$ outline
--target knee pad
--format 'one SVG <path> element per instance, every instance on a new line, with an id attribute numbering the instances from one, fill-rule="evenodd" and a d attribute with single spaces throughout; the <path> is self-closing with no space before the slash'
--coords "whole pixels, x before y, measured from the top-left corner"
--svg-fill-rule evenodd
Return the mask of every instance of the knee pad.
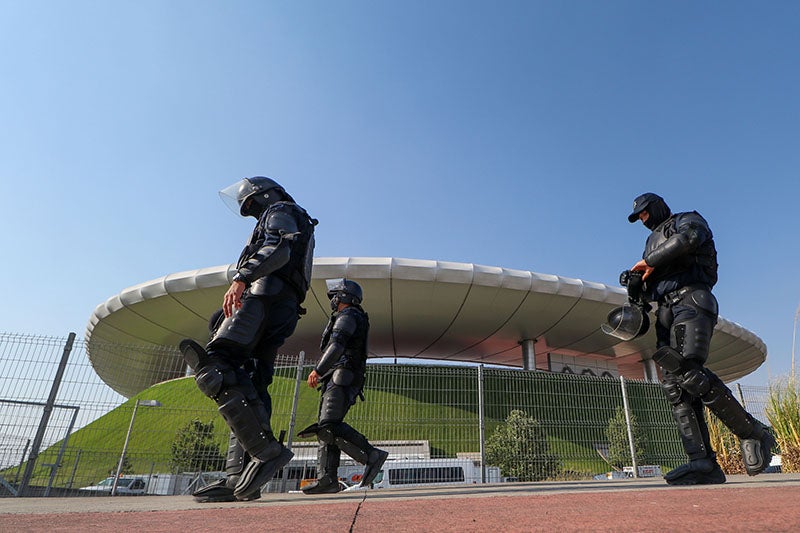
<path id="1" fill-rule="evenodd" d="M 681 383 L 681 387 L 694 397 L 700 398 L 704 396 L 709 392 L 711 385 L 708 377 L 702 368 L 692 368 L 683 374 Z"/>
<path id="2" fill-rule="evenodd" d="M 232 369 L 221 365 L 213 364 L 204 367 L 199 370 L 195 376 L 195 380 L 198 387 L 201 392 L 210 398 L 216 400 L 219 395 L 226 385 L 232 385 L 236 383 L 235 374 Z"/>

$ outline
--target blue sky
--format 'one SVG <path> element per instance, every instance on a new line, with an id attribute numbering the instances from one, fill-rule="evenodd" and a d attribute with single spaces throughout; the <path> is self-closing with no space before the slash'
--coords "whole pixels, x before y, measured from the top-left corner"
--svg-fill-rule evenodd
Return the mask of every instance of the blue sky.
<path id="1" fill-rule="evenodd" d="M 247 175 L 268 175 L 278 180 L 319 220 L 317 256 L 388 256 L 457 261 L 528 270 L 611 284 L 640 257 L 648 230 L 625 221 L 634 197 L 648 190 L 663 195 L 674 211 L 698 210 L 709 220 L 716 237 L 721 267 L 716 291 L 722 316 L 753 331 L 768 344 L 768 363 L 742 382 L 759 385 L 789 370 L 794 318 L 800 299 L 797 199 L 800 192 L 799 5 L 795 2 L 465 1 L 210 2 L 206 1 L 0 1 L 0 215 L 2 219 L 0 281 L 4 301 L 0 331 L 63 336 L 74 330 L 80 337 L 95 306 L 128 287 L 169 273 L 234 262 L 253 224 L 227 212 L 216 191 Z"/>

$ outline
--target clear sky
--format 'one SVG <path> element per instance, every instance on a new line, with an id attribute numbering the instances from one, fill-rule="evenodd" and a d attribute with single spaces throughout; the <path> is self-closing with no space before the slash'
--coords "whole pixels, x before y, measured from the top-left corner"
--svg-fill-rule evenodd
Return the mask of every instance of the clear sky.
<path id="1" fill-rule="evenodd" d="M 127 287 L 171 273 L 234 262 L 253 224 L 228 212 L 216 192 L 244 176 L 267 175 L 279 181 L 320 223 L 317 234 L 317 256 L 387 256 L 456 261 L 535 271 L 615 285 L 620 272 L 640 259 L 647 230 L 626 220 L 634 197 L 647 190 L 663 195 L 674 211 L 699 210 L 715 232 L 721 267 L 716 292 L 723 316 L 757 333 L 768 345 L 768 363 L 742 382 L 759 386 L 790 370 L 794 313 L 800 303 L 798 212 L 800 153 L 800 3 L 723 1 L 366 1 L 72 1 L 0 0 L 0 215 L 2 219 L 0 277 L 0 331 L 61 336 L 73 330 L 81 337 L 94 307 Z"/>

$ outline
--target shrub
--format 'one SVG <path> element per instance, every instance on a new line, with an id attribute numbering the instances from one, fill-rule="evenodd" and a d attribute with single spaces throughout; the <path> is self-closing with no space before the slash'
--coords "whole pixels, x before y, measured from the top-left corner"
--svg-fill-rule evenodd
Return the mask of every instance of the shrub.
<path id="1" fill-rule="evenodd" d="M 557 476 L 562 468 L 560 459 L 549 452 L 549 446 L 546 433 L 539 422 L 522 410 L 512 410 L 504 422 L 497 427 L 492 435 L 487 439 L 486 448 L 486 461 L 490 464 L 499 466 L 504 475 L 515 477 L 522 481 L 539 481 Z"/>
<path id="2" fill-rule="evenodd" d="M 609 421 L 606 431 L 606 435 L 609 445 L 607 461 L 615 468 L 621 469 L 625 466 L 630 466 L 633 464 L 630 451 L 630 445 L 628 436 L 627 425 L 624 408 L 619 405 L 615 411 L 615 415 Z M 646 440 L 639 426 L 635 415 L 631 414 L 630 419 L 634 442 L 634 449 L 636 456 L 638 462 L 644 459 Z"/>
<path id="3" fill-rule="evenodd" d="M 171 446 L 172 457 L 170 461 L 170 466 L 173 473 L 204 471 L 218 471 L 224 468 L 225 459 L 214 441 L 214 424 L 211 420 L 207 425 L 198 419 L 194 419 L 178 430 L 174 441 Z"/>

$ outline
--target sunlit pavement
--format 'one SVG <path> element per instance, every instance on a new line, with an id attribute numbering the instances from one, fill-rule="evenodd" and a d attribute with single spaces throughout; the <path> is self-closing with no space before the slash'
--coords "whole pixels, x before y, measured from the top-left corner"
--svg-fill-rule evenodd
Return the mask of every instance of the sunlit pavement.
<path id="1" fill-rule="evenodd" d="M 392 501 L 461 498 L 479 498 L 591 493 L 610 493 L 632 491 L 714 490 L 742 488 L 753 489 L 761 487 L 767 488 L 800 487 L 800 474 L 764 474 L 753 477 L 742 475 L 728 476 L 728 482 L 722 485 L 687 487 L 670 487 L 660 478 L 625 479 L 557 482 L 515 483 L 441 487 L 353 491 L 311 496 L 300 493 L 266 493 L 258 500 L 247 502 L 213 503 L 198 503 L 190 496 L 140 496 L 45 498 L 0 498 L 0 514 L 51 514 L 96 512 L 101 513 L 122 512 L 165 511 L 223 508 L 250 508 L 270 506 L 309 506 L 325 504 L 351 504 L 365 499 L 369 501 Z"/>

